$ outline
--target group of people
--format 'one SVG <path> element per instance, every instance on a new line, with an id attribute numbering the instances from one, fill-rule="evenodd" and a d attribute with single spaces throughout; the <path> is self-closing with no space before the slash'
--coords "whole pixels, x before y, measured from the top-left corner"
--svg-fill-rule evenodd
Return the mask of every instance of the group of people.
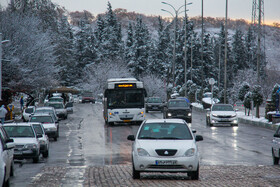
<path id="1" fill-rule="evenodd" d="M 8 112 L 8 110 L 10 114 L 9 119 L 12 119 L 12 113 L 14 109 L 14 107 L 11 103 L 10 105 L 7 105 L 7 109 L 6 110 L 5 105 L 2 105 L 0 108 L 0 114 L 1 124 L 4 124 L 5 119 Z M 20 103 L 21 111 L 23 111 L 24 107 L 24 103 L 23 96 L 21 96 Z"/>

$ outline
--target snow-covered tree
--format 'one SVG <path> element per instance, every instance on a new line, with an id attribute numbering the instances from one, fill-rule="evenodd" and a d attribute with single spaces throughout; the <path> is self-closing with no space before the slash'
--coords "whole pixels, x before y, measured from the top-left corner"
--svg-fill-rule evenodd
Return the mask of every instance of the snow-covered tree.
<path id="1" fill-rule="evenodd" d="M 233 67 L 232 69 L 235 74 L 236 74 L 238 70 L 242 70 L 246 68 L 248 68 L 248 66 L 246 58 L 246 53 L 244 41 L 243 34 L 241 30 L 239 29 L 238 28 L 233 36 L 232 49 Z"/>
<path id="2" fill-rule="evenodd" d="M 256 107 L 256 116 L 257 118 L 261 117 L 259 115 L 259 107 L 262 103 L 263 102 L 263 98 L 262 89 L 260 85 L 256 85 L 254 86 L 253 87 L 252 94 L 252 98 L 254 102 L 254 106 Z"/>
<path id="3" fill-rule="evenodd" d="M 144 85 L 145 88 L 147 92 L 147 96 L 150 97 L 157 96 L 162 98 L 162 100 L 166 100 L 166 85 L 164 81 L 159 77 L 155 76 L 151 74 L 149 75 L 145 75 L 139 80 L 143 81 Z"/>

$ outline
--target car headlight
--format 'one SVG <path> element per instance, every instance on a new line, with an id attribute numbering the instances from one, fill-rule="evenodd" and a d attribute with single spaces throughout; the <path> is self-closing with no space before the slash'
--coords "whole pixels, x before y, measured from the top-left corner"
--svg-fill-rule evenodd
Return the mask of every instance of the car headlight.
<path id="1" fill-rule="evenodd" d="M 24 148 L 29 149 L 37 149 L 37 145 L 35 144 L 26 144 L 24 147 Z"/>
<path id="2" fill-rule="evenodd" d="M 144 149 L 140 148 L 137 148 L 137 152 L 139 156 L 150 156 L 148 152 Z"/>
<path id="3" fill-rule="evenodd" d="M 185 156 L 189 157 L 194 156 L 195 152 L 195 149 L 193 148 L 188 149 L 185 153 Z"/>
<path id="4" fill-rule="evenodd" d="M 171 117 L 173 115 L 171 113 L 167 113 L 167 116 Z"/>
<path id="5" fill-rule="evenodd" d="M 188 115 L 190 118 L 192 114 L 190 113 L 188 113 Z"/>
<path id="6" fill-rule="evenodd" d="M 212 114 L 212 116 L 217 117 L 219 115 L 215 114 Z"/>
<path id="7" fill-rule="evenodd" d="M 236 117 L 236 114 L 232 114 L 234 115 L 231 115 L 231 117 Z"/>

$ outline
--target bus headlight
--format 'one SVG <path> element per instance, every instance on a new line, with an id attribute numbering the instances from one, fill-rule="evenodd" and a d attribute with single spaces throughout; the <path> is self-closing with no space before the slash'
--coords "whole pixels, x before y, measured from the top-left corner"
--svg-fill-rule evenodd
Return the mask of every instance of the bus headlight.
<path id="1" fill-rule="evenodd" d="M 173 115 L 171 113 L 167 113 L 167 116 L 171 117 Z"/>

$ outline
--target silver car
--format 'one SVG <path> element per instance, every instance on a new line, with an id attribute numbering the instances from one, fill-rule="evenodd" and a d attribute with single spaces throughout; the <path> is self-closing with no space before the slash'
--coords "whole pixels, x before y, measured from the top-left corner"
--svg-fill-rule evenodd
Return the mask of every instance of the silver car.
<path id="1" fill-rule="evenodd" d="M 62 102 L 49 102 L 44 105 L 46 106 L 54 107 L 54 108 L 58 117 L 62 119 L 67 119 L 68 115 L 68 114 L 67 110 Z"/>
<path id="2" fill-rule="evenodd" d="M 43 157 L 46 158 L 48 157 L 49 153 L 49 139 L 45 132 L 45 131 L 42 124 L 41 123 L 33 122 L 29 122 L 33 127 L 37 135 L 39 134 L 43 136 L 40 139 L 39 137 L 40 149 L 40 153 L 42 153 Z"/>
<path id="3" fill-rule="evenodd" d="M 194 135 L 185 121 L 181 119 L 155 119 L 153 120 L 147 120 L 143 122 L 138 131 L 136 135 L 129 135 L 126 139 L 133 141 L 132 152 L 132 173 L 134 179 L 140 179 L 140 172 L 184 172 L 188 174 L 193 180 L 199 180 L 199 154 L 196 142 L 203 140 L 203 137 L 199 135 Z"/>
<path id="4" fill-rule="evenodd" d="M 17 159 L 33 159 L 33 162 L 36 163 L 39 161 L 40 150 L 40 146 L 39 139 L 37 139 L 42 137 L 42 135 L 36 135 L 35 131 L 32 126 L 31 124 L 25 123 L 12 123 L 10 124 L 4 124 L 4 128 L 8 135 L 12 138 L 13 138 L 15 144 L 14 153 L 14 158 Z"/>

